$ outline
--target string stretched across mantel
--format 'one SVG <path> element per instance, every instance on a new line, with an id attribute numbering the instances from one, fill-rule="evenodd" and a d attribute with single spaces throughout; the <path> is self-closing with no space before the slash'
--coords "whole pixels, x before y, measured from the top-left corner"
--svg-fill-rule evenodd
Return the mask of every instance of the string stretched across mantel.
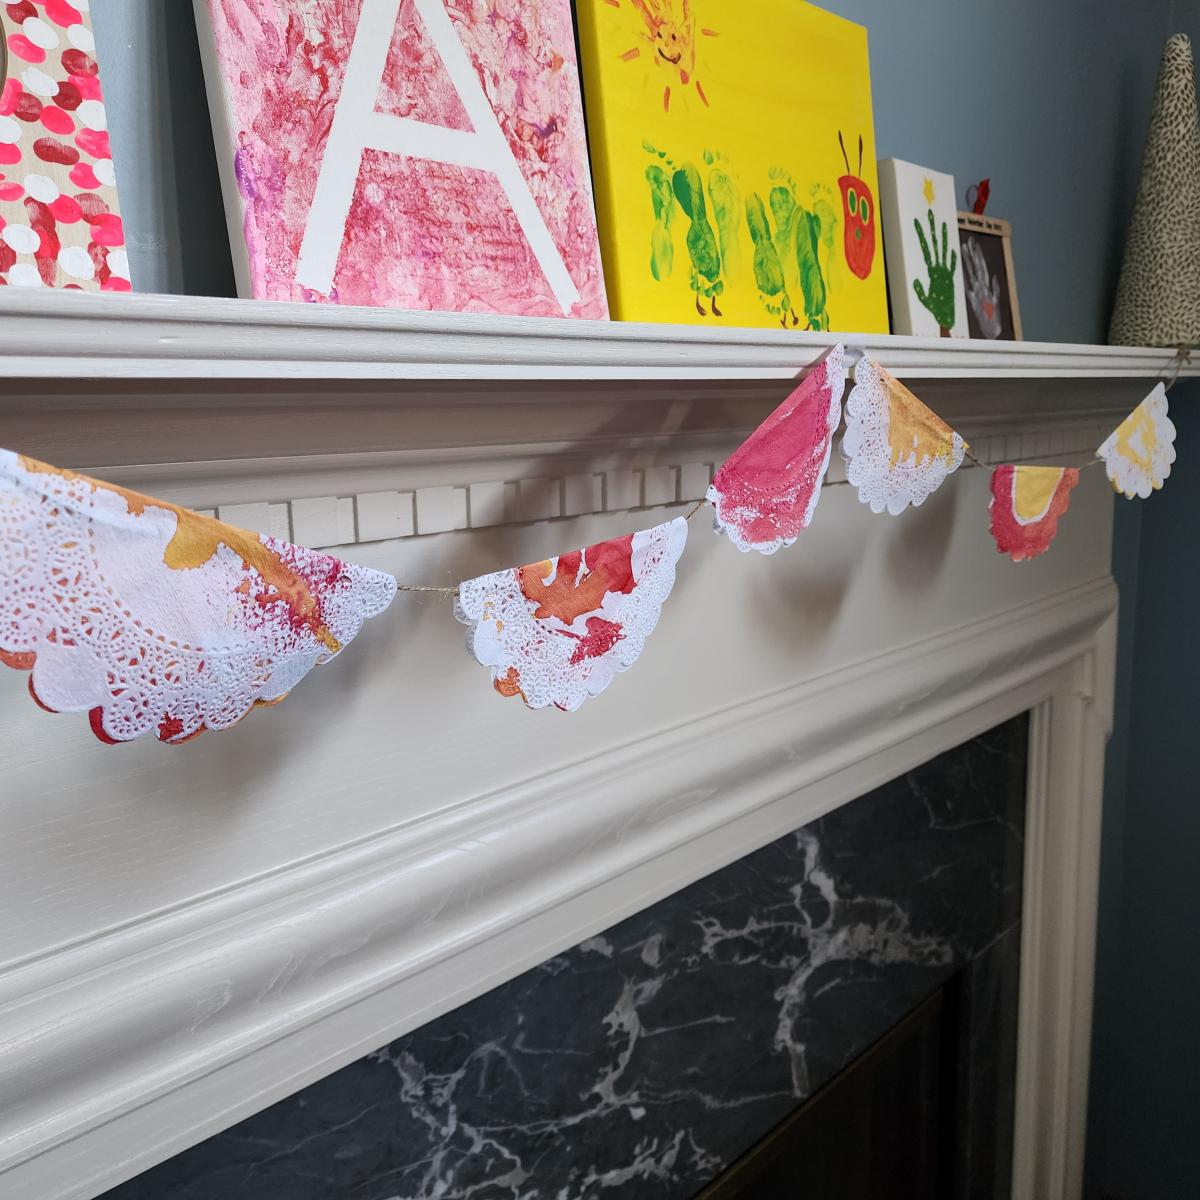
<path id="1" fill-rule="evenodd" d="M 1192 356 L 1191 348 L 1184 346 L 1178 346 L 1172 360 L 1173 367 L 1171 376 L 1164 386 L 1164 390 L 1169 392 L 1178 380 L 1183 368 L 1190 365 Z"/>
<path id="2" fill-rule="evenodd" d="M 525 566 L 507 568 L 451 586 L 399 583 L 391 575 L 232 526 L 169 503 L 0 450 L 0 663 L 30 672 L 30 692 L 49 711 L 85 712 L 102 741 L 127 741 L 149 731 L 172 745 L 234 724 L 254 706 L 277 704 L 315 666 L 333 659 L 400 591 L 453 597 L 455 617 L 469 628 L 468 646 L 502 696 L 521 696 L 530 707 L 577 708 L 636 662 L 673 588 L 691 520 L 708 504 L 716 531 L 743 553 L 771 554 L 793 545 L 814 518 L 843 411 L 846 371 L 843 347 L 835 345 L 716 472 L 703 498 L 674 520 Z M 873 511 L 895 514 L 922 503 L 966 461 L 978 462 L 958 433 L 864 352 L 844 406 L 846 482 Z M 991 529 L 998 550 L 1019 562 L 1047 551 L 1080 475 L 1078 468 L 1001 464 L 991 472 Z M 1161 487 L 1175 456 L 1166 396 L 1188 357 L 1181 350 L 1171 380 L 1160 382 L 1096 451 L 1115 488 L 1132 498 Z"/>
<path id="3" fill-rule="evenodd" d="M 444 595 L 454 598 L 458 597 L 460 589 L 456 586 L 413 585 L 396 582 L 397 590 L 412 593 L 423 593 Z M 695 502 L 691 509 L 685 514 L 683 519 L 690 522 L 707 502 L 704 497 Z"/>
<path id="4" fill-rule="evenodd" d="M 913 424 L 938 429 L 940 436 L 951 435 L 951 439 L 958 437 L 921 402 L 897 381 L 887 376 L 893 391 L 892 402 L 903 410 L 905 425 Z M 1163 390 L 1168 392 L 1177 381 L 1183 368 L 1190 363 L 1191 353 L 1189 348 L 1180 346 L 1174 353 L 1164 368 L 1164 374 L 1169 371 L 1169 377 L 1164 379 Z M 456 598 L 459 594 L 459 587 L 397 583 L 398 590 L 410 593 L 441 595 Z M 998 468 L 1017 465 L 1006 462 L 988 462 L 977 457 L 966 442 L 961 440 L 961 456 L 976 467 L 994 471 Z M 712 500 L 708 495 L 695 501 L 683 519 L 689 522 Z M 1080 467 L 1063 469 L 1077 471 L 1105 465 L 1105 458 L 1095 455 Z M 822 479 L 817 482 L 816 491 L 821 487 L 848 484 L 851 480 L 827 482 Z M 865 352 L 861 357 L 867 359 L 868 371 L 873 365 Z M 838 405 L 838 424 L 842 411 Z"/>

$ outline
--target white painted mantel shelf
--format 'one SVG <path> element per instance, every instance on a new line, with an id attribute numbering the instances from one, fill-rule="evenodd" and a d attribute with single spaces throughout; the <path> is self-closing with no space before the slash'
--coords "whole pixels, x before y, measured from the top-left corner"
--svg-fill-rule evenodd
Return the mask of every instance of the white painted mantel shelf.
<path id="1" fill-rule="evenodd" d="M 987 533 L 987 474 L 964 469 L 920 508 L 895 519 L 870 515 L 847 486 L 836 458 L 813 525 L 797 547 L 768 559 L 738 553 L 694 520 L 678 583 L 638 668 L 576 714 L 531 713 L 494 695 L 443 601 L 407 594 L 281 706 L 183 748 L 99 746 L 81 719 L 38 712 L 19 672 L 0 672 L 0 1196 L 83 1200 L 1011 715 L 1032 709 L 1014 1200 L 1078 1200 L 1083 1146 L 1103 745 L 1110 719 L 1116 595 L 1109 568 L 1113 495 L 1100 471 L 1085 472 L 1051 553 L 1018 567 L 997 556 Z M 704 493 L 713 470 L 834 338 L 793 332 L 502 319 L 184 298 L 0 293 L 0 444 L 426 583 L 447 583 L 605 538 L 676 515 Z M 910 381 L 989 460 L 1082 461 L 1172 362 L 1163 350 L 870 337 L 843 339 Z"/>
<path id="2" fill-rule="evenodd" d="M 0 369 L 4 376 L 54 379 L 441 380 L 557 379 L 562 380 L 788 379 L 836 340 L 844 340 L 853 355 L 863 348 L 897 376 L 912 379 L 1085 379 L 1152 378 L 1163 371 L 1172 354 L 1161 349 L 918 338 L 875 334 L 835 335 L 712 326 L 677 326 L 432 313 L 190 297 L 45 293 L 9 289 L 0 294 Z M 1200 375 L 1200 362 L 1183 373 Z"/>

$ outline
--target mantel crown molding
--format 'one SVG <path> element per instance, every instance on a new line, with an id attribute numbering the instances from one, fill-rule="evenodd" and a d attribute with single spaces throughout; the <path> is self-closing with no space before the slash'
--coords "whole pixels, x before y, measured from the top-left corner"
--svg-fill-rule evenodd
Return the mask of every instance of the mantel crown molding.
<path id="1" fill-rule="evenodd" d="M 851 364 L 864 349 L 894 374 L 912 379 L 1152 379 L 1166 371 L 1170 350 L 1029 342 L 1009 343 L 845 333 L 829 334 L 716 326 L 706 327 L 505 317 L 208 298 L 146 295 L 43 294 L 6 288 L 0 295 L 0 374 L 5 378 L 93 379 L 402 380 L 607 380 L 788 379 L 837 341 L 846 343 Z M 1181 375 L 1200 375 L 1199 363 L 1183 367 Z"/>

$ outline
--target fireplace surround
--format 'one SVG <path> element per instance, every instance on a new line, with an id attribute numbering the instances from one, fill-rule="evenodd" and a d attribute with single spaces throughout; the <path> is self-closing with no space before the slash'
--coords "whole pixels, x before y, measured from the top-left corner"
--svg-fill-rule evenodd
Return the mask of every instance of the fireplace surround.
<path id="1" fill-rule="evenodd" d="M 965 468 L 919 509 L 893 520 L 864 510 L 835 468 L 812 528 L 792 551 L 750 562 L 694 524 L 671 608 L 636 669 L 581 715 L 529 714 L 491 695 L 439 601 L 409 597 L 362 635 L 336 669 L 318 673 L 285 704 L 221 736 L 220 750 L 95 746 L 83 723 L 35 711 L 18 676 L 0 677 L 5 838 L 0 850 L 0 1189 L 30 1200 L 85 1200 L 1020 713 L 1030 712 L 1012 1196 L 1072 1200 L 1078 1194 L 1086 1097 L 1101 775 L 1112 697 L 1115 590 L 1109 569 L 1112 495 L 1100 471 L 1085 472 L 1053 550 L 1016 567 L 996 554 L 987 535 L 987 474 Z M 76 468 L 424 582 L 447 582 L 659 521 L 698 497 L 718 464 L 829 342 L 819 335 L 598 326 L 144 297 L 3 297 L 0 417 L 5 445 Z M 1155 351 L 879 338 L 854 344 L 913 385 L 989 461 L 1080 462 L 1142 395 L 1167 358 Z M 380 495 L 393 507 L 386 529 L 367 519 Z"/>
<path id="2" fill-rule="evenodd" d="M 807 1192 L 883 1198 L 885 1192 L 859 1174 L 903 1167 L 888 1196 L 990 1200 L 1007 1195 L 1011 1167 L 1028 720 L 1024 713 L 651 906 L 105 1195 L 103 1200 L 371 1200 L 452 1198 L 547 1200 L 610 1195 L 626 1200 L 686 1200 L 726 1196 L 758 1156 L 752 1147 L 782 1121 L 777 1142 L 801 1141 L 789 1174 Z M 786 1195 L 759 1187 L 750 1196 Z"/>

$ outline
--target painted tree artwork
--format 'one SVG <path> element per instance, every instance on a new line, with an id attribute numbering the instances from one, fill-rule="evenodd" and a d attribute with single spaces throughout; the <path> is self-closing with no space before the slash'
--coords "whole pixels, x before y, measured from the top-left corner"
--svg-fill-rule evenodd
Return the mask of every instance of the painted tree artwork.
<path id="1" fill-rule="evenodd" d="M 253 298 L 527 315 L 605 318 L 607 308 L 592 199 L 571 12 L 567 0 L 271 0 L 194 0 L 240 294 Z"/>
<path id="2" fill-rule="evenodd" d="M 887 306 L 876 205 L 876 172 L 866 30 L 800 0 L 755 0 L 752 20 L 717 0 L 579 0 L 577 11 L 597 204 L 610 305 L 619 319 L 831 330 L 888 331 Z"/>
<path id="3" fill-rule="evenodd" d="M 124 228 L 117 199 L 116 176 L 94 38 L 86 0 L 21 0 L 0 6 L 0 284 L 24 288 L 55 288 L 114 292 L 132 289 Z"/>
<path id="4" fill-rule="evenodd" d="M 893 158 L 879 163 L 880 207 L 887 253 L 887 275 L 894 334 L 968 338 L 969 331 L 954 177 Z"/>

